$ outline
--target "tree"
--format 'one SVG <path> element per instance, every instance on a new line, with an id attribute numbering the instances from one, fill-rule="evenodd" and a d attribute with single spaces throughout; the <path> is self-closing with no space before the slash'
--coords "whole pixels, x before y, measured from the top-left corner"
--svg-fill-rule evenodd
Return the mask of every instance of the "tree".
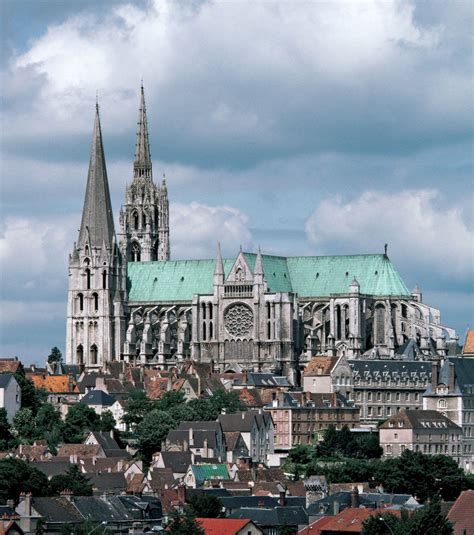
<path id="1" fill-rule="evenodd" d="M 193 516 L 188 513 L 181 514 L 177 512 L 173 512 L 170 516 L 170 522 L 168 523 L 167 530 L 170 533 L 174 535 L 205 535 L 204 529 L 200 525 Z"/>
<path id="2" fill-rule="evenodd" d="M 0 451 L 7 451 L 11 446 L 12 441 L 13 437 L 11 433 L 11 427 L 8 421 L 7 417 L 7 413 L 5 408 L 0 408 Z"/>
<path id="3" fill-rule="evenodd" d="M 184 405 L 186 402 L 185 397 L 183 392 L 179 391 L 180 392 L 173 391 L 169 391 L 164 394 L 162 398 L 156 401 L 155 400 L 154 409 L 166 411 L 170 409 L 175 407 Z"/>
<path id="4" fill-rule="evenodd" d="M 65 442 L 70 443 L 79 443 L 84 440 L 86 432 L 97 430 L 97 428 L 99 417 L 93 409 L 82 403 L 77 403 L 70 408 L 65 419 L 63 430 L 63 437 Z"/>
<path id="5" fill-rule="evenodd" d="M 161 444 L 165 439 L 169 431 L 174 428 L 176 422 L 173 419 L 171 415 L 166 412 L 154 409 L 144 417 L 142 422 L 138 425 L 137 430 L 139 447 L 142 454 L 146 460 L 151 460 L 152 455 L 161 449 Z"/>
<path id="6" fill-rule="evenodd" d="M 31 443 L 36 437 L 36 430 L 35 421 L 32 410 L 29 408 L 21 408 L 16 414 L 13 419 L 13 432 L 20 442 L 25 443 Z"/>
<path id="7" fill-rule="evenodd" d="M 288 460 L 293 463 L 299 464 L 303 464 L 305 465 L 310 463 L 314 454 L 315 448 L 311 446 L 307 445 L 297 445 L 289 451 L 288 456 Z"/>
<path id="8" fill-rule="evenodd" d="M 22 369 L 14 373 L 14 376 L 21 390 L 21 408 L 28 408 L 32 410 L 33 415 L 36 415 L 36 413 L 47 398 L 47 392 L 43 390 L 37 390 L 34 385 L 33 381 L 25 376 L 25 371 Z"/>
<path id="9" fill-rule="evenodd" d="M 58 347 L 56 347 L 56 346 L 52 348 L 50 353 L 48 357 L 47 358 L 47 362 L 50 364 L 54 363 L 58 363 L 62 361 L 62 354 Z"/>
<path id="10" fill-rule="evenodd" d="M 152 410 L 153 406 L 153 402 L 149 399 L 144 391 L 140 390 L 132 390 L 125 402 L 125 407 L 126 413 L 123 418 L 124 423 L 128 426 L 134 428 L 141 423 L 146 414 Z"/>
<path id="11" fill-rule="evenodd" d="M 114 430 L 116 425 L 116 422 L 111 411 L 107 410 L 102 413 L 98 422 L 98 427 L 100 431 L 104 432 L 108 432 Z"/>
<path id="12" fill-rule="evenodd" d="M 77 496 L 88 496 L 92 495 L 93 490 L 92 486 L 89 482 L 89 478 L 80 472 L 76 464 L 71 465 L 66 473 L 53 476 L 50 481 L 50 491 L 52 495 L 58 495 L 63 491 L 67 489 Z"/>
<path id="13" fill-rule="evenodd" d="M 27 463 L 19 459 L 9 458 L 0 460 L 0 503 L 6 503 L 6 499 L 12 499 L 17 503 L 21 492 L 30 492 L 35 496 L 44 496 L 48 494 L 49 487 L 47 476 L 35 468 L 30 467 Z"/>
<path id="14" fill-rule="evenodd" d="M 218 518 L 222 516 L 222 503 L 216 496 L 202 493 L 198 493 L 190 496 L 191 497 L 187 500 L 190 508 L 190 511 L 194 516 L 202 518 Z"/>
<path id="15" fill-rule="evenodd" d="M 406 523 L 392 513 L 382 513 L 384 514 L 375 513 L 366 519 L 363 523 L 363 527 L 360 535 L 386 535 L 389 533 L 395 535 L 400 535 L 408 533 L 400 530 L 407 529 Z"/>
<path id="16" fill-rule="evenodd" d="M 451 535 L 453 532 L 453 528 L 447 517 L 441 512 L 441 506 L 440 501 L 437 497 L 427 506 L 416 512 L 410 520 L 410 535 L 422 535 L 434 533 L 438 535 Z"/>
<path id="17" fill-rule="evenodd" d="M 216 419 L 222 412 L 225 408 L 226 413 L 234 413 L 240 411 L 245 411 L 246 407 L 241 400 L 238 392 L 233 390 L 227 391 L 223 388 L 215 391 L 212 396 L 209 400 L 212 408 L 214 411 L 214 417 L 211 419 Z"/>

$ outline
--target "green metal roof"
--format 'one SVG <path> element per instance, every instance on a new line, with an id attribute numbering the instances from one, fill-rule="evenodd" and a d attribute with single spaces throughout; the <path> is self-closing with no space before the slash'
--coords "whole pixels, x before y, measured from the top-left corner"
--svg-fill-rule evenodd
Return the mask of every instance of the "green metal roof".
<path id="1" fill-rule="evenodd" d="M 202 465 L 192 465 L 192 470 L 198 484 L 208 480 L 216 479 L 230 479 L 226 464 L 204 464 Z"/>
<path id="2" fill-rule="evenodd" d="M 300 297 L 326 297 L 332 294 L 348 294 L 350 284 L 355 277 L 359 283 L 361 293 L 372 295 L 386 295 L 409 296 L 410 293 L 387 256 L 380 254 L 368 255 L 285 257 L 262 255 L 264 274 L 270 292 L 294 292 Z M 130 302 L 154 302 L 191 301 L 194 294 L 212 294 L 215 260 L 178 260 L 157 262 L 129 262 L 127 266 L 128 270 L 128 289 Z M 251 270 L 255 267 L 256 254 L 244 253 L 245 258 Z M 224 270 L 227 277 L 236 259 L 224 259 Z"/>

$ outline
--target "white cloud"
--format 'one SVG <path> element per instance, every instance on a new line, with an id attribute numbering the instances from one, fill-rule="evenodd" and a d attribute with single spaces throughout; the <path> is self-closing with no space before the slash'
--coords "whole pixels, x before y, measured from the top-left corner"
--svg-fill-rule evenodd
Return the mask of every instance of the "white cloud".
<path id="1" fill-rule="evenodd" d="M 247 247 L 251 247 L 251 235 L 246 225 L 248 220 L 247 216 L 238 210 L 228 206 L 208 206 L 194 202 L 190 204 L 171 204 L 170 211 L 170 226 L 172 230 L 171 254 L 173 258 L 214 258 L 218 241 L 222 243 L 223 254 L 232 255 L 237 254 L 240 245 Z"/>
<path id="2" fill-rule="evenodd" d="M 7 99 L 14 99 L 20 86 L 24 100 L 16 108 L 7 135 L 10 140 L 88 133 L 91 126 L 91 106 L 98 89 L 108 127 L 118 136 L 134 128 L 137 104 L 137 87 L 141 76 L 145 79 L 150 113 L 171 139 L 170 144 L 183 151 L 201 145 L 224 147 L 229 156 L 254 148 L 303 152 L 319 147 L 336 147 L 364 143 L 366 137 L 358 130 L 370 126 L 388 129 L 384 136 L 377 135 L 377 143 L 394 141 L 389 131 L 400 129 L 407 135 L 418 129 L 428 138 L 433 135 L 433 125 L 447 127 L 446 110 L 450 110 L 448 121 L 456 132 L 465 129 L 468 122 L 466 111 L 470 106 L 470 75 L 460 68 L 454 77 L 455 62 L 447 61 L 443 38 L 446 33 L 441 24 L 419 25 L 414 18 L 414 5 L 402 1 L 328 2 L 207 2 L 197 7 L 169 0 L 156 0 L 146 11 L 132 5 L 112 7 L 99 18 L 81 13 L 47 29 L 24 54 L 12 59 L 8 76 Z M 25 88 L 29 84 L 34 91 L 26 107 Z M 255 151 L 254 158 L 261 158 L 263 154 Z"/>
<path id="3" fill-rule="evenodd" d="M 452 279 L 462 282 L 471 282 L 473 277 L 474 243 L 474 231 L 466 225 L 458 208 L 444 206 L 435 190 L 407 190 L 392 194 L 373 191 L 368 191 L 346 202 L 339 197 L 329 198 L 319 204 L 306 223 L 306 230 L 308 237 L 318 251 L 338 250 L 346 253 L 381 252 L 385 243 L 389 243 L 389 254 L 399 266 L 416 275 L 425 274 L 426 279 L 435 273 L 438 278 Z"/>

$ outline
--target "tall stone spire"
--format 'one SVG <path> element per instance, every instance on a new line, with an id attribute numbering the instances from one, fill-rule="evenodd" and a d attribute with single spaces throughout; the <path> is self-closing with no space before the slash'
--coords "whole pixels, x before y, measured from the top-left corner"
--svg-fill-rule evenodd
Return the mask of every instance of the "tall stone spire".
<path id="1" fill-rule="evenodd" d="M 254 282 L 257 284 L 263 284 L 264 278 L 264 274 L 262 257 L 260 248 L 259 246 L 256 259 L 254 271 Z"/>
<path id="2" fill-rule="evenodd" d="M 135 156 L 134 165 L 134 179 L 139 178 L 145 178 L 150 179 L 152 176 L 152 168 L 149 144 L 148 129 L 147 122 L 146 109 L 143 84 L 141 86 L 141 96 L 139 114 Z"/>
<path id="3" fill-rule="evenodd" d="M 98 105 L 96 105 L 96 110 L 90 161 L 88 175 L 84 205 L 78 243 L 78 248 L 83 249 L 87 244 L 94 248 L 102 248 L 104 244 L 111 249 L 114 232 L 114 226 L 113 217 L 102 138 Z"/>
<path id="4" fill-rule="evenodd" d="M 217 252 L 215 261 L 214 280 L 214 284 L 216 285 L 220 285 L 224 284 L 224 269 L 222 256 L 221 251 L 220 242 L 218 242 Z"/>

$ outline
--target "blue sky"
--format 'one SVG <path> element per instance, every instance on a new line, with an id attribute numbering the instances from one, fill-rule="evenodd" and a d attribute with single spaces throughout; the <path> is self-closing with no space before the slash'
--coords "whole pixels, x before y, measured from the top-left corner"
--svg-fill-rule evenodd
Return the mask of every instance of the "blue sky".
<path id="1" fill-rule="evenodd" d="M 420 285 L 426 302 L 441 309 L 443 323 L 458 330 L 461 340 L 473 320 L 473 84 L 471 34 L 473 11 L 471 2 L 366 1 L 362 2 L 220 2 L 49 0 L 3 0 L 2 9 L 1 198 L 0 245 L 1 283 L 0 354 L 41 363 L 52 345 L 64 346 L 68 255 L 77 236 L 85 187 L 96 92 L 99 96 L 106 157 L 116 225 L 126 183 L 131 180 L 140 80 L 144 79 L 155 181 L 166 174 L 171 204 L 171 248 L 173 257 L 213 257 L 219 239 L 227 256 L 237 253 L 239 245 L 273 254 L 332 254 L 381 252 L 388 242 L 390 256 L 409 287 Z"/>

